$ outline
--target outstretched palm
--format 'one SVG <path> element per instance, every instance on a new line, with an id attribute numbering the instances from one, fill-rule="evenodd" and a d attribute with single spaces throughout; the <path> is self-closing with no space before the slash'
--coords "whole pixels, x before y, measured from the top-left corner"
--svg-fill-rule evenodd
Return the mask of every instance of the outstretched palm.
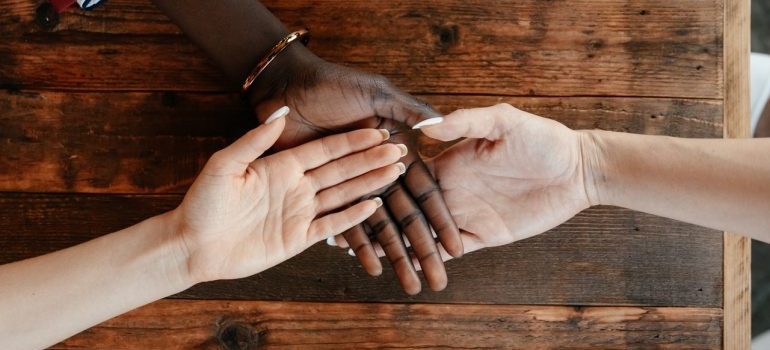
<path id="1" fill-rule="evenodd" d="M 533 236 L 555 227 L 589 206 L 583 183 L 582 163 L 579 134 L 552 120 L 541 118 L 506 105 L 499 105 L 494 107 L 458 111 L 447 117 L 444 125 L 426 128 L 425 133 L 432 137 L 447 140 L 463 136 L 470 137 L 451 147 L 431 161 L 434 174 L 439 181 L 451 212 L 458 225 L 464 232 L 466 251 L 505 244 Z"/>

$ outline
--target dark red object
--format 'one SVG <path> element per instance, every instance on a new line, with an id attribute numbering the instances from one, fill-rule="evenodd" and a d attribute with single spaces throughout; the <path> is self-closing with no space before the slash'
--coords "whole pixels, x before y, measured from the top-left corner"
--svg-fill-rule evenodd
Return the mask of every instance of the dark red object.
<path id="1" fill-rule="evenodd" d="M 50 2 L 54 7 L 58 13 L 62 12 L 74 4 L 75 4 L 76 0 L 50 0 Z"/>

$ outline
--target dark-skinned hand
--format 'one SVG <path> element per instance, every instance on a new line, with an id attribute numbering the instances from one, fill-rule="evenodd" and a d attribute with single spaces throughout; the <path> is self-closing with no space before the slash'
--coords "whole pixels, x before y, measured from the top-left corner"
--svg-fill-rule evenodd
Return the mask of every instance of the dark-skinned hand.
<path id="1" fill-rule="evenodd" d="M 453 257 L 462 256 L 463 249 L 460 233 L 431 174 L 419 157 L 406 131 L 422 121 L 442 117 L 428 105 L 399 90 L 383 77 L 358 71 L 324 61 L 299 44 L 294 44 L 277 58 L 260 77 L 250 93 L 258 117 L 262 120 L 280 106 L 288 106 L 292 111 L 286 118 L 286 129 L 276 143 L 277 149 L 285 149 L 329 134 L 361 128 L 384 128 L 392 132 L 391 142 L 407 144 L 410 150 L 404 160 L 407 170 L 400 180 L 393 185 L 371 194 L 381 196 L 386 203 L 365 224 L 354 228 L 343 235 L 367 272 L 373 276 L 382 273 L 382 267 L 368 236 L 375 237 L 386 253 L 403 288 L 409 294 L 420 293 L 421 284 L 402 237 L 402 232 L 410 241 L 412 251 L 419 261 L 430 288 L 437 291 L 446 288 L 447 278 L 442 258 L 430 229 L 432 225 L 444 249 Z"/>

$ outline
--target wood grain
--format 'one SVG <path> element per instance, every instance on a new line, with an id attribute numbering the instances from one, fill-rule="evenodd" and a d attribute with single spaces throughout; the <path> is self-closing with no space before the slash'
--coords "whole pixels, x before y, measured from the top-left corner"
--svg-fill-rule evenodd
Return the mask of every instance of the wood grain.
<path id="1" fill-rule="evenodd" d="M 725 0 L 724 7 L 725 96 L 724 101 L 724 136 L 728 138 L 744 138 L 751 137 L 750 126 L 749 60 L 750 50 L 750 0 Z M 735 233 L 724 233 L 724 350 L 743 350 L 751 348 L 751 239 Z"/>
<path id="2" fill-rule="evenodd" d="M 662 96 L 719 99 L 723 98 L 721 0 L 645 0 L 630 2 L 610 0 L 580 0 L 564 1 L 512 0 L 489 2 L 450 0 L 439 2 L 316 1 L 304 0 L 283 1 L 272 0 L 264 2 L 290 28 L 310 27 L 313 34 L 311 49 L 328 60 L 383 74 L 412 93 L 433 93 L 560 96 Z M 41 27 L 35 20 L 35 1 L 4 0 L 0 23 L 0 83 L 6 87 L 81 90 L 152 90 L 215 91 L 232 90 L 223 84 L 216 69 L 146 0 L 113 0 L 110 5 L 88 13 L 66 12 L 54 28 Z"/>
<path id="3" fill-rule="evenodd" d="M 291 348 L 336 349 L 403 348 L 502 349 L 719 349 L 721 344 L 721 310 L 717 308 L 593 307 L 474 305 L 429 305 L 312 303 L 164 300 L 144 307 L 99 325 L 56 345 L 50 349 L 263 349 Z"/>
<path id="4" fill-rule="evenodd" d="M 722 307 L 722 236 L 717 232 L 654 216 L 616 208 L 598 207 L 586 211 L 550 232 L 521 242 L 472 254 L 447 264 L 450 283 L 445 292 L 426 292 L 414 297 L 405 296 L 389 267 L 378 279 L 368 276 L 344 250 L 319 244 L 287 262 L 251 278 L 202 284 L 182 293 L 176 297 L 200 299 L 254 299 L 287 300 L 423 302 L 516 304 L 627 305 Z M 64 248 L 131 225 L 148 217 L 174 208 L 182 198 L 177 195 L 99 195 L 7 194 L 0 195 L 0 264 Z"/>
<path id="5" fill-rule="evenodd" d="M 20 92 L 0 92 L 0 191 L 75 192 L 106 193 L 183 193 L 210 155 L 255 125 L 255 121 L 238 96 L 229 94 L 112 92 L 107 93 Z M 719 137 L 721 133 L 722 104 L 717 101 L 644 98 L 554 98 L 427 95 L 419 97 L 432 103 L 443 113 L 463 107 L 477 107 L 507 102 L 540 115 L 553 118 L 577 129 L 601 129 L 651 134 L 694 137 Z"/>

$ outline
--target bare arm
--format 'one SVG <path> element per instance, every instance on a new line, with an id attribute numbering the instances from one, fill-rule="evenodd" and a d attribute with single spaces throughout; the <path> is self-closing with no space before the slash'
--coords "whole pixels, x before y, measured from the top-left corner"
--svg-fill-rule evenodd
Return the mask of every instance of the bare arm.
<path id="1" fill-rule="evenodd" d="M 348 206 L 365 194 L 394 181 L 406 169 L 403 163 L 394 164 L 402 155 L 402 146 L 381 143 L 388 137 L 386 132 L 369 129 L 331 136 L 261 158 L 256 159 L 274 143 L 286 126 L 283 118 L 249 132 L 230 146 L 212 156 L 178 208 L 125 229 L 55 253 L 0 266 L 0 349 L 29 349 L 44 348 L 101 322 L 137 307 L 181 291 L 199 282 L 246 277 L 265 270 L 301 252 L 311 245 L 358 224 L 372 214 L 382 202 L 378 197 Z"/>
<path id="2" fill-rule="evenodd" d="M 172 236 L 166 215 L 150 219 L 118 232 L 55 253 L 0 266 L 0 334 L 0 343 L 4 349 L 30 349 L 47 347 L 91 326 L 150 302 L 179 292 L 191 286 L 191 282 L 184 277 L 185 264 L 184 257 Z"/>
<path id="3" fill-rule="evenodd" d="M 425 135 L 444 141 L 466 137 L 430 162 L 434 174 L 440 181 L 451 212 L 463 233 L 462 239 L 467 251 L 505 244 L 537 235 L 561 224 L 592 205 L 615 205 L 716 229 L 750 235 L 756 239 L 770 243 L 770 139 L 690 139 L 600 131 L 574 131 L 555 121 L 524 112 L 505 103 L 491 107 L 460 110 L 447 115 L 443 123 L 423 128 Z"/>
<path id="4" fill-rule="evenodd" d="M 707 227 L 750 235 L 756 239 L 770 243 L 770 139 L 688 139 L 596 131 L 584 132 L 589 140 L 584 151 L 587 161 L 587 183 L 588 195 L 593 204 L 615 205 L 679 220 Z"/>

